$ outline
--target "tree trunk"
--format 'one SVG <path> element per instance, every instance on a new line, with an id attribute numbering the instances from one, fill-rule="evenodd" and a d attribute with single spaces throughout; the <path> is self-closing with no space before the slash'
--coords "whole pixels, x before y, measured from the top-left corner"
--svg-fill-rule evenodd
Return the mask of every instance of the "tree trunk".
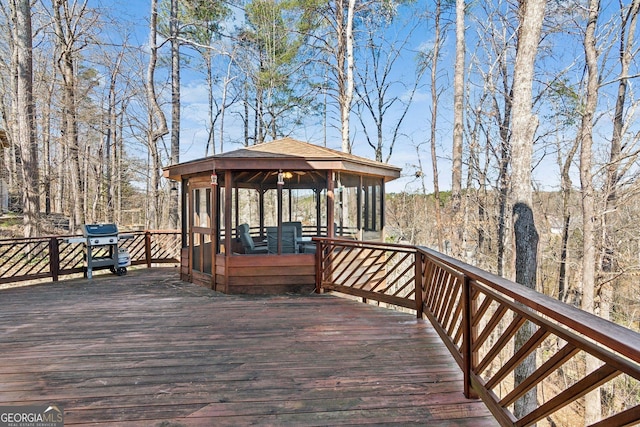
<path id="1" fill-rule="evenodd" d="M 579 140 L 578 138 L 571 148 L 564 161 L 561 172 L 561 182 L 563 231 L 562 231 L 558 285 L 558 299 L 564 302 L 568 302 L 566 291 L 567 278 L 566 275 L 566 267 L 568 256 L 568 248 L 569 234 L 571 197 L 572 191 L 572 181 L 570 177 L 570 169 L 579 145 Z"/>
<path id="2" fill-rule="evenodd" d="M 452 225 L 451 240 L 453 255 L 458 256 L 463 252 L 461 207 L 462 169 L 463 131 L 464 88 L 465 56 L 465 0 L 456 0 L 456 52 L 454 70 L 454 118 L 452 164 L 452 180 L 451 195 Z"/>
<path id="3" fill-rule="evenodd" d="M 166 120 L 164 113 L 160 107 L 156 95 L 154 78 L 158 51 L 157 40 L 157 0 L 151 0 L 151 11 L 149 41 L 149 62 L 147 67 L 146 86 L 147 101 L 149 105 L 148 120 L 147 143 L 149 151 L 149 156 L 151 160 L 149 184 L 149 191 L 151 198 L 148 212 L 147 225 L 152 228 L 157 228 L 159 224 L 158 211 L 159 213 L 159 185 L 160 157 L 157 144 L 161 138 L 169 133 Z"/>
<path id="4" fill-rule="evenodd" d="M 216 155 L 215 138 L 215 120 L 214 109 L 215 105 L 214 98 L 214 83 L 212 59 L 212 55 L 209 50 L 205 50 L 202 55 L 206 65 L 206 80 L 208 91 L 207 95 L 208 101 L 208 126 L 209 131 L 205 151 L 205 157 L 209 155 L 209 150 L 211 146 L 212 155 Z M 221 145 L 222 147 L 222 140 Z"/>
<path id="5" fill-rule="evenodd" d="M 179 33 L 178 10 L 178 0 L 171 0 L 170 26 L 171 48 L 171 76 L 172 98 L 171 133 L 171 143 L 170 164 L 179 164 L 180 144 L 180 125 L 181 121 L 180 114 L 181 103 L 180 96 L 180 43 L 178 39 Z M 179 218 L 179 191 L 169 191 L 169 219 L 168 224 L 170 229 L 176 229 L 180 227 Z"/>
<path id="6" fill-rule="evenodd" d="M 580 176 L 582 195 L 582 214 L 583 226 L 582 293 L 581 308 L 588 312 L 594 313 L 596 252 L 595 243 L 595 192 L 593 184 L 592 159 L 593 131 L 593 123 L 598 100 L 599 80 L 597 48 L 596 47 L 596 27 L 600 9 L 599 0 L 589 0 L 588 20 L 584 40 L 584 47 L 587 75 L 586 97 L 584 104 L 580 132 L 581 145 L 580 156 Z M 600 393 L 598 388 L 585 397 L 585 425 L 589 425 L 599 420 L 601 412 Z M 587 373 L 598 367 L 598 361 L 592 357 L 586 356 Z"/>
<path id="7" fill-rule="evenodd" d="M 46 100 L 43 104 L 42 113 L 42 126 L 43 154 L 42 159 L 44 176 L 42 178 L 43 185 L 44 205 L 45 213 L 50 214 L 55 207 L 51 206 L 55 201 L 52 194 L 52 180 L 54 180 L 52 164 L 51 135 L 52 124 L 51 119 L 53 99 L 54 85 L 52 82 L 46 86 Z M 54 72 L 54 66 L 52 66 L 52 72 Z"/>
<path id="8" fill-rule="evenodd" d="M 229 84 L 236 78 L 232 76 L 231 78 L 233 61 L 230 57 L 227 68 L 227 72 L 223 84 L 223 90 L 219 112 L 220 120 L 220 131 L 219 129 L 220 137 L 220 146 L 222 151 L 224 139 L 224 132 L 225 118 L 228 89 Z"/>
<path id="9" fill-rule="evenodd" d="M 116 222 L 120 223 L 122 220 L 122 205 L 123 207 L 122 198 L 122 162 L 124 147 L 123 128 L 124 130 L 124 119 L 126 107 L 122 107 L 123 112 L 120 116 L 116 144 L 114 148 L 115 154 L 114 159 L 115 163 L 114 172 L 114 180 L 115 186 L 114 197 Z"/>
<path id="10" fill-rule="evenodd" d="M 444 248 L 443 243 L 441 209 L 441 200 L 439 188 L 439 178 L 436 147 L 437 143 L 437 124 L 438 104 L 437 81 L 438 62 L 441 42 L 440 37 L 441 26 L 442 2 L 439 0 L 436 3 L 436 9 L 434 19 L 434 27 L 435 35 L 433 55 L 433 63 L 431 67 L 430 83 L 431 85 L 431 102 L 432 106 L 431 111 L 430 142 L 431 163 L 433 176 L 434 198 L 434 206 L 436 225 L 436 234 L 438 249 L 442 253 Z M 462 59 L 464 62 L 464 54 Z"/>
<path id="11" fill-rule="evenodd" d="M 244 91 L 243 110 L 244 108 L 244 120 L 243 127 L 244 145 L 245 147 L 249 146 L 250 137 L 249 134 L 250 113 L 249 96 L 248 84 L 245 82 L 243 87 Z M 222 150 L 222 146 L 220 149 Z"/>
<path id="12" fill-rule="evenodd" d="M 33 237 L 38 234 L 40 209 L 39 204 L 39 185 L 38 148 L 35 133 L 33 90 L 32 30 L 31 23 L 31 9 L 29 0 L 19 0 L 12 4 L 15 9 L 16 24 L 15 29 L 16 33 L 15 48 L 17 52 L 16 58 L 17 78 L 16 92 L 17 122 L 22 173 L 24 184 L 22 188 L 24 237 Z"/>
<path id="13" fill-rule="evenodd" d="M 519 95 L 513 98 L 512 125 L 511 131 L 512 166 L 511 197 L 513 204 L 516 282 L 532 289 L 536 289 L 536 282 L 538 235 L 534 221 L 531 171 L 532 163 L 533 142 L 538 123 L 537 117 L 532 114 L 532 88 L 535 60 L 540 37 L 546 2 L 545 0 L 528 0 L 520 2 L 518 41 L 514 70 L 513 93 Z M 514 404 L 514 415 L 519 418 L 529 413 L 537 407 L 537 388 L 534 388 Z M 535 351 L 515 370 L 515 385 L 520 384 L 534 372 L 536 367 Z M 529 339 L 535 328 L 528 321 L 518 332 L 515 337 L 516 351 Z"/>
<path id="14" fill-rule="evenodd" d="M 344 92 L 340 98 L 341 119 L 342 152 L 351 152 L 349 131 L 350 121 L 350 114 L 353 97 L 354 83 L 354 42 L 353 25 L 355 10 L 355 0 L 348 0 L 348 6 L 345 27 L 345 33 L 344 37 L 346 60 L 346 78 Z"/>
<path id="15" fill-rule="evenodd" d="M 507 130 L 500 141 L 500 152 L 498 186 L 499 190 L 498 197 L 499 212 L 498 214 L 497 247 L 497 274 L 501 276 L 506 276 L 507 269 L 506 266 L 507 238 L 510 220 L 509 219 L 509 211 L 508 207 L 509 199 L 508 195 L 511 183 L 509 178 L 509 166 L 511 162 L 511 149 Z M 505 115 L 510 114 L 511 108 L 511 95 L 507 101 L 508 109 L 505 110 Z M 512 274 L 511 270 L 508 274 Z"/>
<path id="16" fill-rule="evenodd" d="M 507 257 L 509 235 L 509 228 L 511 221 L 509 206 L 509 191 L 511 184 L 509 173 L 509 168 L 511 164 L 511 151 L 510 132 L 512 120 L 513 102 L 513 82 L 511 88 L 504 97 L 504 111 L 501 119 L 499 104 L 496 97 L 493 97 L 493 108 L 499 130 L 500 140 L 499 175 L 498 179 L 499 197 L 498 231 L 497 242 L 497 274 L 501 276 L 509 277 L 514 273 L 508 269 Z M 501 55 L 498 60 L 502 84 L 505 89 L 509 87 L 508 76 L 509 76 L 507 60 Z"/>
<path id="17" fill-rule="evenodd" d="M 106 173 L 105 181 L 107 186 L 106 191 L 106 196 L 105 217 L 108 222 L 115 222 L 115 202 L 116 194 L 115 190 L 117 177 L 114 172 L 116 168 L 116 143 L 118 135 L 117 130 L 118 124 L 117 120 L 118 116 L 116 110 L 117 106 L 116 89 L 117 78 L 119 74 L 120 65 L 125 51 L 121 51 L 112 70 L 108 98 L 108 111 L 107 116 L 108 124 L 106 132 L 105 154 L 106 162 Z"/>

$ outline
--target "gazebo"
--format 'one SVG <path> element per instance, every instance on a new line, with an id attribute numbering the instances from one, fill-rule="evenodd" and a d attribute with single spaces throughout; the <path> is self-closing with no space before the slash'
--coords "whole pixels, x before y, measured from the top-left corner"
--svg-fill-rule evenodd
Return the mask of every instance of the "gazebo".
<path id="1" fill-rule="evenodd" d="M 181 278 L 226 293 L 247 293 L 254 294 L 310 291 L 315 285 L 315 246 L 311 237 L 319 236 L 371 241 L 381 241 L 384 237 L 384 205 L 385 183 L 399 177 L 401 168 L 289 138 L 286 138 L 167 167 L 163 176 L 180 183 L 182 191 L 182 239 Z"/>

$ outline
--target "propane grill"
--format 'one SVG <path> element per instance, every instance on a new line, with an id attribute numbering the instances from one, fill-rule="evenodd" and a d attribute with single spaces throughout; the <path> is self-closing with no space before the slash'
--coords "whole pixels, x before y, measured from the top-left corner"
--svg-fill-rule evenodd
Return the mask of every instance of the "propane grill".
<path id="1" fill-rule="evenodd" d="M 87 271 L 87 277 L 92 279 L 92 272 L 94 268 L 108 267 L 113 271 L 117 271 L 118 265 L 118 230 L 116 224 L 84 224 L 82 227 L 83 236 L 85 239 Z"/>
<path id="2" fill-rule="evenodd" d="M 116 224 L 108 223 L 104 224 L 85 224 L 81 226 L 83 237 L 77 237 L 66 239 L 70 243 L 84 243 L 85 247 L 86 274 L 87 278 L 92 278 L 92 273 L 94 269 L 108 268 L 114 273 L 121 275 L 126 274 L 126 266 L 130 265 L 130 260 L 127 250 L 118 250 L 118 242 L 119 238 L 118 231 Z"/>

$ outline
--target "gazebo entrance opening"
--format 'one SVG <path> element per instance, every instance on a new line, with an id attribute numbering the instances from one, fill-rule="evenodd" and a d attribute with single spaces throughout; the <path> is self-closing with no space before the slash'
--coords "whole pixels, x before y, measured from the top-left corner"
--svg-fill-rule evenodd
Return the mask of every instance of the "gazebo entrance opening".
<path id="1" fill-rule="evenodd" d="M 278 170 L 252 173 L 239 172 L 231 174 L 234 185 L 231 209 L 232 229 L 239 233 L 238 227 L 246 223 L 255 244 L 259 246 L 268 244 L 267 231 L 275 226 L 279 228 L 296 225 L 297 239 L 327 235 L 327 195 L 326 174 L 315 171 L 282 171 Z M 246 247 L 238 248 L 237 245 L 234 249 L 235 254 L 250 253 Z M 240 236 L 235 236 L 242 242 Z M 262 254 L 263 252 L 252 252 Z"/>
<path id="2" fill-rule="evenodd" d="M 231 172 L 231 206 L 225 207 L 227 184 L 216 176 L 218 191 L 217 201 L 212 199 L 214 195 L 207 191 L 208 203 L 198 202 L 200 207 L 218 206 L 217 215 L 219 219 L 217 241 L 223 243 L 217 246 L 217 253 L 226 253 L 224 241 L 227 231 L 225 214 L 230 215 L 231 235 L 236 238 L 231 242 L 232 254 L 283 254 L 282 250 L 270 251 L 253 250 L 242 241 L 239 227 L 246 225 L 255 247 L 268 246 L 268 230 L 279 228 L 277 242 L 282 241 L 282 228 L 295 227 L 297 238 L 306 243 L 314 236 L 330 236 L 359 240 L 382 240 L 383 206 L 382 189 L 384 181 L 380 178 L 365 177 L 346 173 L 335 173 L 331 185 L 327 185 L 326 176 L 314 171 L 266 171 L 254 173 Z M 207 221 L 211 214 L 210 208 L 203 217 L 202 213 L 194 212 L 194 222 Z M 304 244 L 308 251 L 299 250 L 287 251 L 283 253 L 312 253 L 310 245 Z M 195 200 L 203 190 L 197 188 L 193 196 Z M 279 177 L 280 181 L 272 182 L 271 176 Z M 331 190 L 331 202 L 328 196 Z"/>

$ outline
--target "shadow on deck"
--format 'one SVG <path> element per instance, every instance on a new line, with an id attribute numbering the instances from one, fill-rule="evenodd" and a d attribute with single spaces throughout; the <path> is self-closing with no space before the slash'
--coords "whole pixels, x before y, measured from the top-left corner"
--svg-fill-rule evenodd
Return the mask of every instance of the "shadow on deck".
<path id="1" fill-rule="evenodd" d="M 481 401 L 464 399 L 462 372 L 427 320 L 327 295 L 257 297 L 224 295 L 178 280 L 178 269 L 157 268 L 133 271 L 125 277 L 105 276 L 2 290 L 0 318 L 0 406 L 57 403 L 65 408 L 65 424 L 172 426 L 244 425 L 248 424 L 279 425 L 399 424 L 479 426 L 498 424 Z"/>

